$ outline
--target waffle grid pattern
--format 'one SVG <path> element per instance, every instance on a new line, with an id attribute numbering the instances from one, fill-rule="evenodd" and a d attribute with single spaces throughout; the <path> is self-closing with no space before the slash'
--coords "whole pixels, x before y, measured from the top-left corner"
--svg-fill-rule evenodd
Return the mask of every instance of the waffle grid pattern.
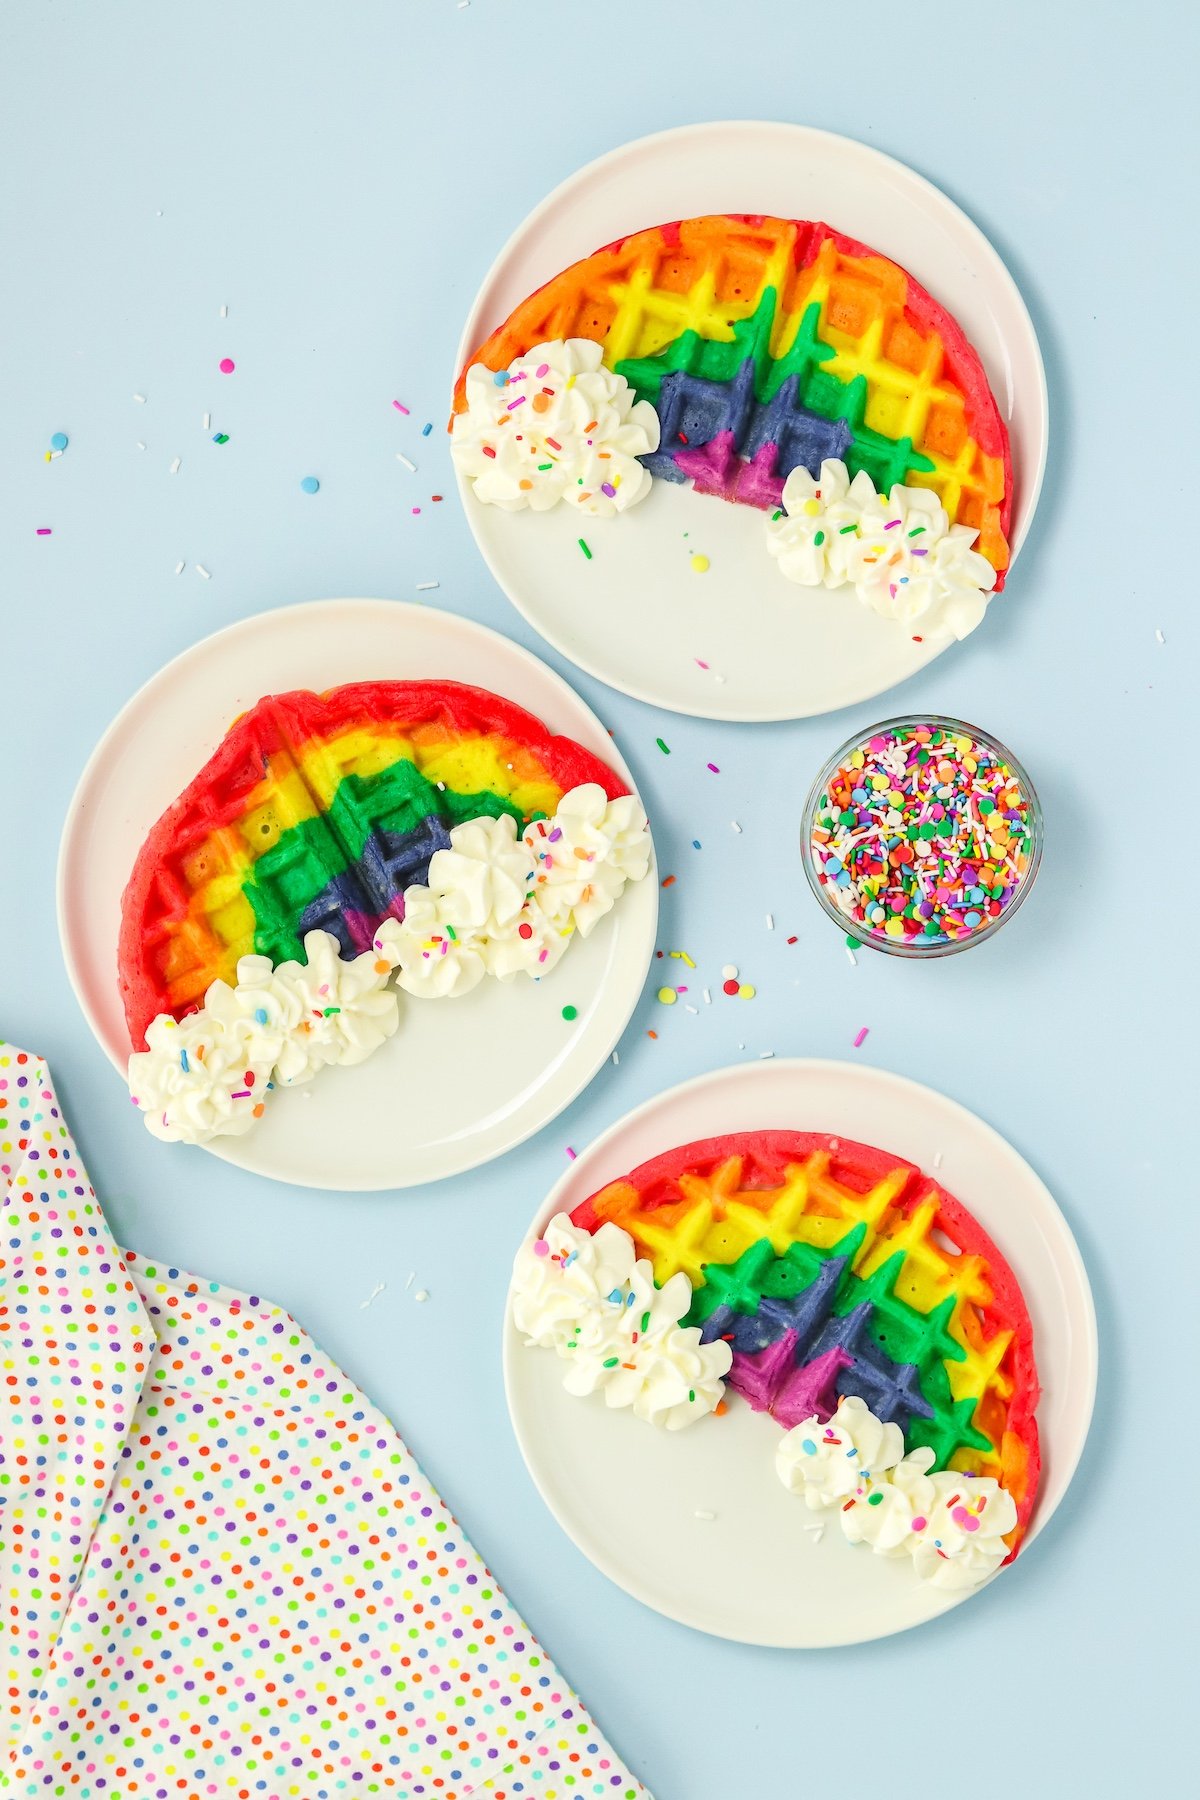
<path id="1" fill-rule="evenodd" d="M 989 454 L 970 432 L 969 396 L 948 364 L 948 347 L 940 332 L 914 318 L 911 283 L 902 269 L 881 256 L 851 253 L 824 225 L 715 215 L 641 232 L 583 261 L 531 296 L 471 359 L 499 369 L 541 340 L 582 336 L 602 342 L 605 364 L 625 375 L 642 397 L 671 406 L 659 383 L 681 375 L 703 382 L 731 383 L 745 355 L 755 358 L 757 400 L 766 407 L 795 376 L 793 410 L 824 420 L 843 420 L 853 435 L 847 462 L 866 469 L 882 492 L 896 481 L 933 488 L 951 519 L 979 530 L 979 549 L 1002 571 L 1009 560 L 1003 522 L 1007 470 L 1002 456 Z M 655 470 L 682 446 L 665 432 Z M 763 505 L 761 491 L 742 487 L 738 495 Z M 981 370 L 976 382 L 992 406 Z"/>
<path id="2" fill-rule="evenodd" d="M 158 967 L 169 1008 L 177 1012 L 201 1001 L 214 979 L 234 980 L 240 956 L 265 953 L 275 963 L 302 956 L 303 931 L 324 928 L 340 938 L 347 908 L 378 917 L 405 887 L 423 879 L 433 851 L 448 842 L 447 828 L 464 820 L 507 811 L 521 824 L 527 816 L 522 805 L 488 791 L 457 793 L 443 777 L 471 778 L 460 747 L 392 736 L 383 746 L 366 732 L 349 732 L 324 744 L 298 742 L 261 755 L 262 776 L 247 788 L 245 810 L 234 823 L 218 823 L 225 797 L 214 793 L 211 807 L 196 805 L 156 872 L 157 904 L 146 934 L 148 960 Z M 557 790 L 543 784 L 522 784 L 514 790 L 526 801 L 556 802 Z M 268 715 L 285 739 L 291 723 L 283 713 Z M 362 946 L 344 943 L 347 955 Z"/>
<path id="3" fill-rule="evenodd" d="M 909 1447 L 926 1443 L 935 1450 L 936 1464 L 1000 1476 L 1003 1424 L 1013 1387 L 1005 1362 L 1013 1332 L 987 1329 L 983 1315 L 993 1298 L 983 1258 L 944 1247 L 937 1240 L 937 1193 L 910 1200 L 914 1171 L 901 1165 L 861 1192 L 836 1177 L 827 1150 L 788 1166 L 778 1187 L 746 1188 L 741 1157 L 729 1156 L 708 1173 L 684 1172 L 678 1179 L 679 1199 L 645 1209 L 637 1188 L 618 1181 L 594 1199 L 595 1215 L 628 1231 L 661 1284 L 682 1269 L 696 1290 L 689 1322 L 753 1355 L 796 1333 L 787 1361 L 822 1357 L 840 1349 L 842 1363 L 861 1362 L 864 1396 L 903 1426 Z"/>

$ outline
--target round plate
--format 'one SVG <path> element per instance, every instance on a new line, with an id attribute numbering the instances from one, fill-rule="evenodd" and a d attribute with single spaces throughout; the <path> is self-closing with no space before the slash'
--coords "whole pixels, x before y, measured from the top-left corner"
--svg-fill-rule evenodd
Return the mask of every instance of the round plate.
<path id="1" fill-rule="evenodd" d="M 448 678 L 495 690 L 605 759 L 633 789 L 633 779 L 601 723 L 572 690 L 536 657 L 482 626 L 437 610 L 391 601 L 352 599 L 317 602 L 259 615 L 215 634 L 171 662 L 131 699 L 104 736 L 85 769 L 67 815 L 58 869 L 58 926 L 71 982 L 100 1045 L 124 1076 L 130 1045 L 115 975 L 121 894 L 146 833 L 208 759 L 231 721 L 267 691 L 327 688 L 365 678 Z M 658 893 L 653 864 L 646 879 L 632 886 L 587 940 L 576 940 L 551 974 L 538 982 L 486 983 L 453 1002 L 404 998 L 401 1028 L 369 1061 L 356 1068 L 329 1068 L 303 1088 L 277 1093 L 260 1124 L 246 1135 L 204 1146 L 224 1160 L 279 1180 L 342 1191 L 404 1187 L 460 1172 L 493 1158 L 537 1131 L 569 1104 L 602 1065 L 634 1010 L 654 949 Z M 561 1017 L 567 1003 L 579 1009 L 573 1024 Z"/>
<path id="2" fill-rule="evenodd" d="M 501 587 L 533 626 L 566 657 L 621 691 L 661 707 L 714 719 L 760 721 L 822 714 L 878 695 L 923 667 L 947 645 L 915 644 L 906 629 L 865 609 L 850 592 L 799 589 L 784 578 L 767 552 L 763 513 L 659 480 L 646 500 L 620 518 L 581 522 L 573 509 L 513 514 L 477 502 L 462 479 L 459 488 L 478 546 Z M 1032 322 L 1010 274 L 980 230 L 941 192 L 907 167 L 862 144 L 806 126 L 726 121 L 673 130 L 629 144 L 588 165 L 545 199 L 510 239 L 483 283 L 463 331 L 458 368 L 522 299 L 569 265 L 618 237 L 670 220 L 724 211 L 823 220 L 896 260 L 950 310 L 979 353 L 1010 435 L 1015 473 L 1014 559 L 1033 519 L 1045 463 L 1049 419 L 1044 369 Z M 710 558 L 706 574 L 694 573 L 690 558 L 697 551 Z M 593 555 L 589 563 L 578 548 L 581 529 Z"/>
<path id="3" fill-rule="evenodd" d="M 562 1388 L 563 1363 L 550 1352 L 524 1347 L 509 1309 L 505 1324 L 504 1365 L 509 1409 L 522 1453 L 538 1490 L 566 1532 L 595 1565 L 634 1597 L 681 1623 L 730 1639 L 769 1646 L 826 1647 L 878 1638 L 929 1620 L 970 1596 L 938 1590 L 918 1578 L 911 1564 L 879 1557 L 846 1541 L 834 1521 L 819 1535 L 804 1528 L 816 1518 L 781 1486 L 773 1465 L 781 1427 L 731 1393 L 728 1412 L 676 1433 L 655 1430 L 626 1411 L 608 1411 L 600 1395 L 574 1399 Z M 1021 1559 L 1060 1503 L 1083 1448 L 1092 1412 L 1097 1368 L 1096 1320 L 1087 1276 L 1069 1227 L 1040 1179 L 997 1133 L 959 1105 L 907 1079 L 857 1065 L 795 1059 L 733 1067 L 684 1083 L 627 1115 L 578 1157 L 539 1210 L 529 1235 L 539 1235 L 555 1212 L 571 1210 L 603 1185 L 669 1148 L 726 1132 L 771 1128 L 825 1131 L 887 1149 L 929 1171 L 939 1156 L 938 1179 L 976 1215 L 1014 1267 L 1029 1307 L 1043 1392 L 1037 1415 L 1043 1454 L 1042 1482 Z"/>

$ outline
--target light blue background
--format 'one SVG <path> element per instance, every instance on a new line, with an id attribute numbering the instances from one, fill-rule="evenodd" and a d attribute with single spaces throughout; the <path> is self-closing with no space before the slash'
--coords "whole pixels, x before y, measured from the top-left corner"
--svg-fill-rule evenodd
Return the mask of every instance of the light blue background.
<path id="1" fill-rule="evenodd" d="M 2 1030 L 49 1057 L 96 1183 L 123 1242 L 284 1302 L 395 1418 L 498 1574 L 658 1800 L 802 1792 L 808 1748 L 824 1742 L 857 1790 L 880 1781 L 901 1800 L 962 1783 L 975 1796 L 1146 1793 L 1182 1759 L 1181 1599 L 1191 1562 L 1193 1376 L 1195 1137 L 1181 1110 L 1182 1069 L 1194 1066 L 1195 551 L 1194 206 L 1196 9 L 1186 5 L 834 6 L 526 0 L 174 5 L 25 2 L 6 8 L 0 59 L 4 376 L 0 445 L 4 782 Z M 403 597 L 436 578 L 433 603 L 498 627 L 560 667 L 615 729 L 653 815 L 665 873 L 661 944 L 687 946 L 708 981 L 732 959 L 759 994 L 690 1015 L 643 997 L 620 1059 L 543 1137 L 480 1173 L 404 1195 L 346 1198 L 286 1190 L 149 1139 L 84 1023 L 64 977 L 52 905 L 57 836 L 81 764 L 119 706 L 163 661 L 230 620 L 302 599 L 343 593 Z M 718 116 L 793 118 L 857 136 L 907 161 L 950 193 L 992 237 L 1022 286 L 1044 348 L 1053 411 L 1050 462 L 1040 512 L 1005 599 L 973 639 L 885 700 L 831 719 L 760 729 L 685 722 L 615 696 L 543 647 L 487 576 L 455 499 L 442 427 L 460 321 L 499 244 L 550 187 L 599 152 L 656 128 Z M 510 1437 L 497 1352 L 507 1264 L 528 1217 L 575 1147 L 665 1085 L 762 1050 L 852 1057 L 929 1080 L 1004 1130 L 1052 1186 L 1083 1246 L 1100 1312 L 1103 1375 L 1093 1435 L 1070 1496 L 1040 1541 L 980 1599 L 916 1634 L 847 1652 L 784 1655 L 711 1641 L 653 1616 L 591 1569 L 544 1512 Z M 820 758 L 857 724 L 919 705 L 977 718 L 1016 747 L 1043 792 L 1049 841 L 1037 893 L 997 943 L 922 969 L 862 954 L 855 969 L 803 888 L 795 847 L 798 803 Z M 205 409 L 232 440 L 218 449 L 200 427 Z M 41 460 L 54 430 L 72 439 L 61 461 Z"/>

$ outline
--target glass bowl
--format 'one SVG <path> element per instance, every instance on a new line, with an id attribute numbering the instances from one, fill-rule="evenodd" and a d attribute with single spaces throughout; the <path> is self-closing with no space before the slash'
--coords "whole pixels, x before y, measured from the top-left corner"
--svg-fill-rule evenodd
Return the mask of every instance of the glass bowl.
<path id="1" fill-rule="evenodd" d="M 808 795 L 803 812 L 801 851 L 806 879 L 823 910 L 853 942 L 888 954 L 920 960 L 954 954 L 994 936 L 1023 903 L 1037 876 L 1043 849 L 1043 815 L 1040 800 L 1024 767 L 998 738 L 969 723 L 935 713 L 890 718 L 849 738 L 822 767 Z M 1006 900 L 978 883 L 966 891 L 981 898 L 963 900 L 955 910 L 965 919 L 976 913 L 980 922 L 972 926 L 964 924 L 956 936 L 940 929 L 935 933 L 925 924 L 913 935 L 891 935 L 867 918 L 855 918 L 832 898 L 831 890 L 846 892 L 846 884 L 838 885 L 837 876 L 846 872 L 834 854 L 835 870 L 829 872 L 830 853 L 814 842 L 814 828 L 828 808 L 829 785 L 843 764 L 857 752 L 867 753 L 871 741 L 901 732 L 927 731 L 931 737 L 921 745 L 932 755 L 939 749 L 954 761 L 964 753 L 957 742 L 947 747 L 946 740 L 970 739 L 1008 769 L 1025 803 L 1025 866 Z M 919 841 L 935 841 L 938 835 L 931 810 L 923 821 L 913 818 L 886 840 L 890 851 L 914 840 L 907 827 L 915 823 Z M 1001 815 L 1011 834 L 1016 833 L 1016 823 Z M 933 826 L 929 833 L 921 833 L 921 821 Z M 890 921 L 901 916 L 883 907 Z M 849 829 L 844 813 L 838 821 Z M 921 900 L 933 910 L 935 902 Z M 989 911 L 998 900 L 999 911 Z M 930 799 L 937 803 L 936 789 Z"/>

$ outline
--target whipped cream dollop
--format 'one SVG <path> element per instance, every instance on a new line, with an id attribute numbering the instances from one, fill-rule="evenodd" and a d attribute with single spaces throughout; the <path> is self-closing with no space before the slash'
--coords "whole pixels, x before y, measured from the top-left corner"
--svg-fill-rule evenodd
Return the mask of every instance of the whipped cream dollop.
<path id="1" fill-rule="evenodd" d="M 850 582 L 849 561 L 850 544 L 857 541 L 862 510 L 877 494 L 869 476 L 862 470 L 851 481 L 844 462 L 825 460 L 816 479 L 801 465 L 788 475 L 782 495 L 783 512 L 768 520 L 768 548 L 789 580 L 805 586 L 835 588 Z"/>
<path id="2" fill-rule="evenodd" d="M 471 991 L 489 971 L 489 947 L 513 936 L 533 885 L 533 856 L 509 815 L 484 817 L 456 826 L 450 832 L 450 847 L 436 851 L 430 861 L 426 885 L 413 885 L 405 891 L 403 921 L 385 920 L 379 929 L 376 940 L 397 965 L 397 983 L 411 994 L 427 997 L 453 997 Z"/>
<path id="3" fill-rule="evenodd" d="M 566 1213 L 555 1215 L 542 1236 L 523 1245 L 515 1260 L 511 1292 L 513 1321 L 529 1346 L 552 1349 L 567 1362 L 563 1385 L 575 1396 L 601 1392 L 608 1407 L 630 1407 L 637 1417 L 670 1430 L 682 1429 L 716 1409 L 733 1355 L 728 1342 L 702 1343 L 699 1329 L 680 1324 L 692 1301 L 691 1283 L 681 1271 L 658 1289 L 649 1261 L 637 1259 L 632 1237 L 618 1226 L 607 1222 L 594 1234 L 575 1226 Z"/>
<path id="4" fill-rule="evenodd" d="M 972 547 L 979 533 L 969 526 L 952 524 L 932 489 L 894 485 L 888 495 L 879 494 L 863 470 L 851 480 L 843 462 L 827 459 L 815 480 L 804 467 L 791 471 L 783 489 L 783 510 L 767 521 L 768 548 L 789 580 L 809 587 L 853 585 L 860 601 L 875 612 L 909 627 L 920 626 L 922 635 L 942 632 L 962 639 L 980 623 L 997 574 L 991 563 Z"/>
<path id="5" fill-rule="evenodd" d="M 507 982 L 522 973 L 536 980 L 554 967 L 576 932 L 586 937 L 631 881 L 643 879 L 650 865 L 651 841 L 645 811 L 631 794 L 610 801 L 599 784 L 583 784 L 565 793 L 555 814 L 519 830 L 511 816 L 481 817 L 452 827 L 449 846 L 433 853 L 425 884 L 413 884 L 404 893 L 404 917 L 381 923 L 370 952 L 342 961 L 333 935 L 315 930 L 303 939 L 307 963 L 287 962 L 275 967 L 265 955 L 240 958 L 236 986 L 219 979 L 208 988 L 202 1009 L 179 1020 L 158 1014 L 146 1031 L 147 1050 L 129 1059 L 129 1088 L 152 1133 L 169 1141 L 204 1142 L 218 1135 L 241 1135 L 261 1117 L 272 1087 L 300 1085 L 330 1063 L 360 1063 L 395 1032 L 400 1018 L 395 985 L 420 998 L 451 998 L 467 993 L 488 975 Z"/>
<path id="6" fill-rule="evenodd" d="M 823 1425 L 814 1416 L 786 1434 L 776 1451 L 777 1474 L 791 1492 L 802 1496 L 811 1510 L 819 1510 L 838 1504 L 857 1491 L 864 1479 L 871 1480 L 896 1466 L 904 1455 L 903 1435 L 898 1426 L 878 1420 L 859 1397 L 842 1398 L 835 1414 Z"/>
<path id="7" fill-rule="evenodd" d="M 878 1554 L 895 1557 L 911 1556 L 918 1575 L 943 1589 L 959 1590 L 975 1586 L 998 1568 L 1010 1552 L 1005 1537 L 1017 1524 L 1017 1510 L 1011 1495 L 992 1478 L 947 1470 L 930 1473 L 935 1452 L 923 1446 L 905 1455 L 900 1428 L 877 1419 L 860 1397 L 842 1397 L 834 1415 L 824 1424 L 814 1415 L 787 1432 L 776 1449 L 776 1468 L 782 1483 L 815 1510 L 835 1509 L 847 1540 L 867 1545 Z"/>
<path id="8" fill-rule="evenodd" d="M 477 499 L 509 510 L 545 510 L 564 500 L 588 516 L 605 517 L 626 509 L 647 495 L 653 478 L 637 458 L 659 448 L 659 420 L 652 404 L 636 398 L 625 378 L 602 366 L 602 346 L 590 339 L 543 342 L 496 374 L 478 363 L 468 370 L 466 381 L 467 408 L 453 419 L 451 450 L 456 468 L 471 481 Z"/>
<path id="9" fill-rule="evenodd" d="M 148 1130 L 165 1141 L 204 1142 L 218 1135 L 242 1135 L 262 1116 L 272 1085 L 300 1085 L 330 1063 L 360 1063 L 396 1031 L 399 1021 L 397 997 L 388 987 L 393 964 L 375 949 L 343 962 L 332 934 L 314 930 L 303 939 L 307 963 L 290 961 L 274 966 L 266 956 L 250 955 L 238 960 L 236 986 L 219 979 L 209 987 L 203 1008 L 179 1021 L 164 1013 L 153 1020 L 146 1033 L 148 1049 L 129 1058 L 129 1082 L 133 1100 L 145 1114 Z"/>
<path id="10" fill-rule="evenodd" d="M 404 920 L 384 920 L 375 942 L 398 965 L 398 985 L 423 997 L 452 997 L 469 991 L 487 974 L 506 981 L 521 973 L 536 979 L 554 967 L 576 930 L 585 938 L 614 905 L 628 883 L 646 876 L 652 847 L 645 812 L 632 794 L 610 801 L 599 784 L 584 784 L 566 793 L 553 816 L 528 824 L 519 838 L 512 818 L 482 819 L 452 828 L 449 848 L 433 853 L 426 884 L 406 890 Z"/>
<path id="11" fill-rule="evenodd" d="M 585 938 L 614 905 L 627 884 L 644 878 L 650 861 L 650 842 L 645 813 L 636 797 L 628 794 L 610 802 L 599 784 L 585 784 L 566 793 L 553 818 L 526 826 L 524 838 L 535 859 L 533 897 L 538 912 L 557 929 L 575 929 Z"/>

